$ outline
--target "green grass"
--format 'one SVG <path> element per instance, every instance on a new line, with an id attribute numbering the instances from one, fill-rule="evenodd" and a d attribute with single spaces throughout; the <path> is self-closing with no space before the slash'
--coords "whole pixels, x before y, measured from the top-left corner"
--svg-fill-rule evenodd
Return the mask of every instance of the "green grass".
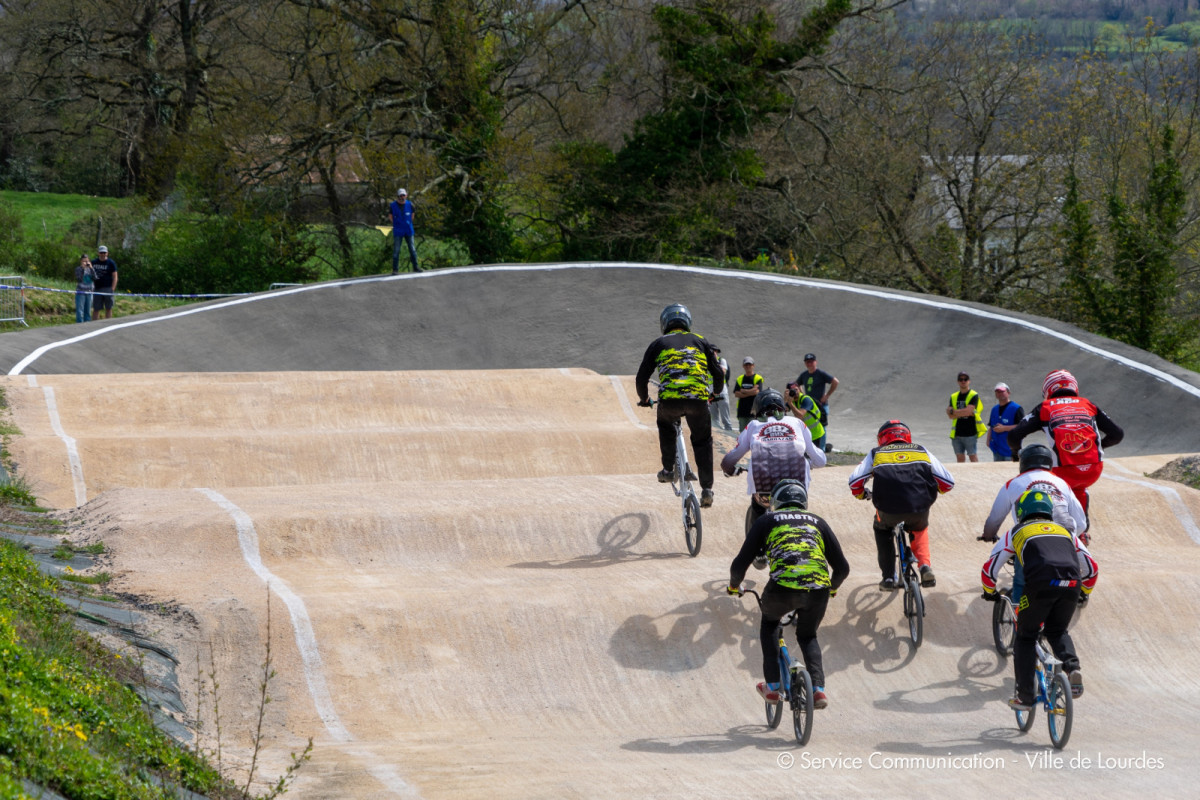
<path id="1" fill-rule="evenodd" d="M 140 698 L 128 687 L 141 681 L 138 664 L 107 651 L 74 628 L 59 583 L 41 573 L 26 553 L 8 541 L 0 541 L 0 797 L 20 797 L 18 778 L 25 778 L 69 798 L 169 798 L 177 795 L 157 784 L 181 786 L 214 797 L 236 796 L 213 768 L 197 755 L 183 748 L 153 726 Z"/>
<path id="2" fill-rule="evenodd" d="M 46 240 L 59 241 L 65 238 L 73 227 L 81 221 L 94 218 L 108 208 L 127 209 L 133 206 L 133 200 L 114 198 L 102 198 L 84 195 L 30 192 L 0 191 L 0 202 L 11 204 L 22 220 L 22 232 L 27 241 Z"/>

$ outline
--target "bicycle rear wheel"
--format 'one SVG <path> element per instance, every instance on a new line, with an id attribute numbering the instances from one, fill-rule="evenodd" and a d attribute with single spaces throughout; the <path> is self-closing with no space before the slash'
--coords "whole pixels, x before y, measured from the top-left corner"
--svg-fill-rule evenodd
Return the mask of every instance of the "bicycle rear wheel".
<path id="1" fill-rule="evenodd" d="M 811 737 L 813 713 L 813 698 L 811 677 L 807 670 L 802 668 L 793 673 L 790 701 L 793 715 L 793 726 L 796 739 L 800 745 L 806 745 Z"/>
<path id="2" fill-rule="evenodd" d="M 1073 700 L 1069 681 L 1066 675 L 1060 672 L 1054 676 L 1047 689 L 1047 722 L 1052 743 L 1056 749 L 1061 749 L 1066 745 L 1071 733 L 1073 718 Z"/>
<path id="3" fill-rule="evenodd" d="M 904 592 L 904 613 L 908 620 L 910 639 L 915 647 L 919 647 L 923 640 L 923 620 L 925 612 L 919 579 L 912 574 L 906 576 Z"/>
<path id="4" fill-rule="evenodd" d="M 1012 605 L 1007 597 L 999 596 L 993 604 L 992 629 L 995 646 L 999 654 L 1006 656 L 1011 655 L 1015 636 L 1015 618 Z"/>
<path id="5" fill-rule="evenodd" d="M 686 542 L 689 554 L 693 557 L 697 556 L 700 551 L 702 540 L 702 525 L 700 504 L 695 492 L 691 490 L 689 485 L 685 495 L 684 508 L 684 529 Z"/>

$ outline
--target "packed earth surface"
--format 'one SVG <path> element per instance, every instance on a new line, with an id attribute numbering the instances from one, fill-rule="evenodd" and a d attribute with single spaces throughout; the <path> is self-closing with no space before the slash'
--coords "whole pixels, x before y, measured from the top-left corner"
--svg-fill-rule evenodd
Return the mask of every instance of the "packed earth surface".
<path id="1" fill-rule="evenodd" d="M 1200 376 L 1140 351 L 1053 321 L 920 295 L 757 273 L 627 264 L 576 264 L 467 268 L 312 285 L 133 317 L 0 335 L 5 395 L 15 427 L 8 454 L 39 500 L 69 519 L 77 543 L 103 541 L 114 590 L 172 610 L 149 632 L 176 653 L 183 705 L 209 738 L 219 726 L 225 760 L 244 769 L 252 759 L 264 660 L 273 668 L 258 770 L 269 780 L 313 737 L 314 750 L 288 795 L 297 798 L 519 798 L 956 796 L 1191 797 L 1200 742 L 1200 610 L 1200 493 L 1158 470 L 1200 452 Z M 689 305 L 697 332 L 718 342 L 736 375 L 746 354 L 772 387 L 796 379 L 807 351 L 841 382 L 832 399 L 829 438 L 839 458 L 814 474 L 809 507 L 832 524 L 852 568 L 821 629 L 830 706 L 816 713 L 811 742 L 798 747 L 787 723 L 768 731 L 754 685 L 761 677 L 757 607 L 723 591 L 744 530 L 746 479 L 717 477 L 715 506 L 704 511 L 702 552 L 687 556 L 677 498 L 653 477 L 660 467 L 653 411 L 637 407 L 633 377 L 665 304 Z M 1092 490 L 1092 550 L 1101 567 L 1095 595 L 1072 629 L 1086 681 L 1067 749 L 1051 750 L 1043 713 L 1021 734 L 1005 702 L 1012 692 L 1012 662 L 995 651 L 978 574 L 990 548 L 975 538 L 1013 463 L 954 463 L 944 409 L 962 369 L 990 409 L 999 380 L 1026 409 L 1036 404 L 1046 372 L 1071 369 L 1085 394 L 1127 431 Z M 870 506 L 851 497 L 846 480 L 884 419 L 903 418 L 958 482 L 932 509 L 930 536 L 937 586 L 926 591 L 925 642 L 910 645 L 899 595 L 878 591 Z M 213 720 L 211 675 L 219 681 L 219 711 Z M 746 584 L 762 588 L 766 574 L 751 570 Z M 734 438 L 716 434 L 717 459 Z"/>

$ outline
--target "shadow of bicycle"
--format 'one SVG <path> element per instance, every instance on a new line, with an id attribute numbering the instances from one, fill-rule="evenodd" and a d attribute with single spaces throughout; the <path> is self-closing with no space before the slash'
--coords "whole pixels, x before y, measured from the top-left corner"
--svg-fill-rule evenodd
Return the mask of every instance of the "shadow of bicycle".
<path id="1" fill-rule="evenodd" d="M 821 628 L 826 674 L 838 673 L 860 664 L 871 673 L 884 674 L 900 670 L 912 661 L 917 651 L 908 636 L 907 625 L 902 629 L 880 621 L 883 614 L 891 615 L 893 609 L 899 618 L 903 619 L 900 603 L 896 602 L 900 592 L 880 592 L 874 583 L 855 587 L 848 595 L 842 617 L 831 624 L 827 621 Z M 830 604 L 832 608 L 838 599 L 834 599 Z"/>
<path id="2" fill-rule="evenodd" d="M 744 655 L 757 639 L 757 620 L 752 623 L 740 603 L 725 594 L 725 581 L 710 581 L 703 585 L 707 595 L 701 600 L 685 603 L 661 615 L 636 614 L 626 619 L 612 635 L 609 645 L 609 655 L 623 667 L 671 673 L 688 671 L 702 668 L 710 657 L 724 648 L 733 645 L 739 646 Z"/>
<path id="3" fill-rule="evenodd" d="M 640 561 L 677 559 L 690 557 L 686 552 L 640 552 L 634 549 L 645 537 L 650 529 L 650 516 L 645 513 L 626 513 L 613 518 L 602 527 L 597 537 L 598 552 L 574 557 L 569 559 L 512 563 L 509 568 L 530 569 L 578 569 L 601 568 Z M 678 541 L 683 544 L 682 531 Z"/>
<path id="4" fill-rule="evenodd" d="M 641 738 L 620 745 L 621 749 L 637 752 L 672 755 L 694 755 L 731 753 L 749 748 L 766 751 L 792 751 L 795 747 L 795 741 L 787 736 L 778 736 L 764 725 L 742 725 L 731 728 L 724 734 L 710 734 L 687 737 L 657 738 Z"/>

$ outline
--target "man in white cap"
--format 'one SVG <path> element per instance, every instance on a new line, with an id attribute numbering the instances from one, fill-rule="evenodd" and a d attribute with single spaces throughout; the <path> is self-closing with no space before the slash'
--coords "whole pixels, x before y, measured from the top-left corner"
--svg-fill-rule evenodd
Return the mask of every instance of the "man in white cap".
<path id="1" fill-rule="evenodd" d="M 94 285 L 94 292 L 92 296 L 92 320 L 99 320 L 103 311 L 105 319 L 111 319 L 113 308 L 113 299 L 116 291 L 118 280 L 117 264 L 108 256 L 108 248 L 102 245 L 98 249 L 98 257 L 91 262 L 95 274 Z"/>
<path id="2" fill-rule="evenodd" d="M 991 408 L 988 426 L 987 443 L 993 455 L 993 461 L 1018 461 L 1017 456 L 1008 445 L 1007 432 L 1014 428 L 1024 415 L 1022 407 L 1010 399 L 1010 388 L 1005 382 L 999 382 L 994 389 L 997 404 Z"/>
<path id="3" fill-rule="evenodd" d="M 390 205 L 390 215 L 393 228 L 393 248 L 392 275 L 398 274 L 401 241 L 406 242 L 413 272 L 424 271 L 419 268 L 414 239 L 415 234 L 413 220 L 414 211 L 405 188 L 399 188 L 397 192 L 397 198 Z"/>

